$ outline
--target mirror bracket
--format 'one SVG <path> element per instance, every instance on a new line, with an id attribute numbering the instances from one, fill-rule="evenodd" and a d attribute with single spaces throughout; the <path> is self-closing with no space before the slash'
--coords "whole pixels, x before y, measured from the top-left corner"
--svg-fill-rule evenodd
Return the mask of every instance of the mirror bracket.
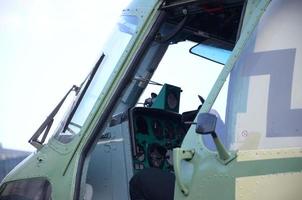
<path id="1" fill-rule="evenodd" d="M 218 152 L 217 159 L 221 164 L 226 165 L 232 161 L 237 157 L 237 153 L 234 151 L 229 151 L 228 154 L 228 158 L 224 160 L 220 158 L 222 157 L 219 156 L 219 150 Z"/>
<path id="2" fill-rule="evenodd" d="M 208 113 L 201 113 L 200 115 L 199 113 L 197 120 L 196 133 L 203 135 L 205 135 L 210 134 L 212 137 L 218 153 L 217 158 L 219 162 L 225 165 L 227 164 L 236 158 L 236 152 L 231 152 L 227 150 L 219 138 L 215 131 L 217 118 L 214 114 Z"/>

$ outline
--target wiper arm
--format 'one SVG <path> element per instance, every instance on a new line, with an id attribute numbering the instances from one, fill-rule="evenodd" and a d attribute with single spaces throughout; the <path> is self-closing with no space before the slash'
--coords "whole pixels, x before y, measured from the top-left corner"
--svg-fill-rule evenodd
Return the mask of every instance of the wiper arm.
<path id="1" fill-rule="evenodd" d="M 80 93 L 80 97 L 77 99 L 76 103 L 67 119 L 65 124 L 64 126 L 63 133 L 67 128 L 67 126 L 72 118 L 88 87 L 92 80 L 92 79 L 105 56 L 103 53 L 102 55 L 92 70 L 80 85 L 79 87 L 75 85 L 73 85 L 62 99 L 46 119 L 40 126 L 30 139 L 28 142 L 36 148 L 41 149 L 46 138 L 53 123 L 54 119 L 54 118 L 58 112 L 68 96 L 74 90 L 77 96 L 80 91 L 81 91 L 81 88 L 87 80 L 87 85 L 86 83 L 85 87 L 81 93 Z M 43 133 L 41 140 L 38 140 L 42 133 Z"/>
<path id="2" fill-rule="evenodd" d="M 70 123 L 81 101 L 89 86 L 93 78 L 97 71 L 105 56 L 105 54 L 103 53 L 97 62 L 94 67 L 85 80 L 81 85 L 82 88 L 82 86 L 87 79 L 87 83 L 84 88 L 76 102 L 66 121 L 62 132 L 65 132 L 67 130 L 68 126 Z"/>
<path id="3" fill-rule="evenodd" d="M 53 123 L 54 119 L 54 118 L 60 109 L 63 104 L 70 93 L 70 92 L 75 91 L 76 93 L 76 94 L 80 91 L 80 87 L 73 85 L 62 99 L 50 114 L 46 119 L 40 126 L 28 142 L 36 148 L 39 149 L 41 149 L 46 138 Z M 37 139 L 42 135 L 41 134 L 44 132 L 44 133 L 41 140 Z"/>

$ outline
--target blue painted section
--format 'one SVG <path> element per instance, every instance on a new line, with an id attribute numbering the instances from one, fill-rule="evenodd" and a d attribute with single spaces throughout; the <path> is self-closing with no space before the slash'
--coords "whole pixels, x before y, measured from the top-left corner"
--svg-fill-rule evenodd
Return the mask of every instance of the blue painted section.
<path id="1" fill-rule="evenodd" d="M 282 50 L 277 50 L 261 52 L 255 53 L 250 55 L 249 60 L 253 60 L 253 63 L 248 63 L 243 72 L 245 76 L 270 75 L 269 94 L 268 100 L 267 121 L 267 137 L 302 137 L 302 125 L 301 121 L 302 117 L 302 109 L 291 109 L 291 101 L 292 87 L 296 50 L 297 49 L 284 49 Z"/>

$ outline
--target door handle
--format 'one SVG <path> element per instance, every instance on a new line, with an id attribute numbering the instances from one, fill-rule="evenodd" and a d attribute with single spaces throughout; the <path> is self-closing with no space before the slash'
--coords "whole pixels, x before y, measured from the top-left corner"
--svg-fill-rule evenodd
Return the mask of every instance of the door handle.
<path id="1" fill-rule="evenodd" d="M 187 186 L 183 182 L 180 177 L 181 175 L 181 161 L 183 160 L 187 161 L 191 160 L 194 156 L 195 152 L 194 149 L 189 150 L 185 150 L 180 148 L 176 148 L 174 149 L 173 150 L 173 161 L 175 176 L 176 182 L 182 193 L 186 196 L 189 194 L 189 190 Z"/>

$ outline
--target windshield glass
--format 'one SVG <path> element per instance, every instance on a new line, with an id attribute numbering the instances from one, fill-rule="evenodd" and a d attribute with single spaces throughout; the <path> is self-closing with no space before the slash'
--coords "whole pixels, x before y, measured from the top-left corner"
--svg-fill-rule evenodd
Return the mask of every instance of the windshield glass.
<path id="1" fill-rule="evenodd" d="M 60 128 L 55 137 L 61 142 L 64 143 L 71 141 L 74 136 L 79 133 L 98 98 L 100 95 L 105 93 L 104 89 L 106 85 L 113 73 L 117 71 L 117 64 L 136 30 L 138 24 L 138 20 L 136 16 L 122 16 L 111 34 L 111 36 L 105 45 L 103 49 L 104 57 L 102 61 L 82 98 L 75 111 L 71 111 L 72 117 L 67 117 L 71 119 L 66 121 L 62 128 Z"/>

